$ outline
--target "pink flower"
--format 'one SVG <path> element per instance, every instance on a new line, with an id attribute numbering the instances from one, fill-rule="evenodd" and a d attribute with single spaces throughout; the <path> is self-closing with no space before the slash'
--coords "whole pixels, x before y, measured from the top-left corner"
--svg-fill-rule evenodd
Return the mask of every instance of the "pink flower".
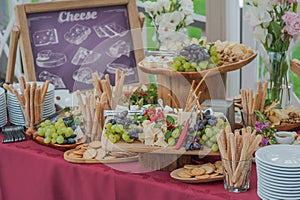
<path id="1" fill-rule="evenodd" d="M 286 12 L 282 17 L 282 19 L 285 23 L 286 24 L 284 28 L 287 33 L 293 37 L 293 38 L 295 42 L 298 38 L 300 33 L 300 16 L 297 14 L 293 12 Z"/>
<path id="2" fill-rule="evenodd" d="M 296 0 L 288 0 L 289 3 L 296 3 L 298 1 Z"/>

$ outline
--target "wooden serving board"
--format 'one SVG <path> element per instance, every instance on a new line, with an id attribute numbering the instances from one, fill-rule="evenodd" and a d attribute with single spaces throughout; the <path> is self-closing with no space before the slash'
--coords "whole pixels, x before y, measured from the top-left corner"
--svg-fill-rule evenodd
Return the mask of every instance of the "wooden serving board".
<path id="1" fill-rule="evenodd" d="M 214 152 L 209 148 L 205 146 L 202 150 L 190 150 L 188 151 L 183 148 L 176 150 L 175 147 L 168 147 L 148 146 L 140 142 L 136 141 L 132 143 L 128 143 L 124 142 L 121 141 L 113 144 L 107 138 L 103 137 L 102 138 L 101 140 L 102 144 L 102 148 L 106 150 L 107 151 L 120 151 L 131 152 L 144 153 L 165 154 L 187 155 L 196 155 L 207 156 L 205 155 L 214 156 L 218 156 L 221 154 L 218 152 Z"/>
<path id="2" fill-rule="evenodd" d="M 182 168 L 178 168 L 180 169 L 177 169 L 171 172 L 170 175 L 172 178 L 182 182 L 189 183 L 204 183 L 216 181 L 220 181 L 223 180 L 223 175 L 221 175 L 214 177 L 207 178 L 203 179 L 191 178 L 183 178 L 179 176 L 178 177 L 178 172 L 183 171 L 181 170 L 185 170 Z"/>
<path id="3" fill-rule="evenodd" d="M 279 125 L 275 125 L 276 130 L 279 131 L 294 131 L 299 130 L 300 126 L 300 123 L 296 123 L 292 124 L 287 124 Z"/>
<path id="4" fill-rule="evenodd" d="M 106 164 L 119 163 L 134 162 L 138 161 L 139 156 L 138 155 L 125 157 L 119 158 L 112 158 L 102 159 L 96 160 L 98 159 L 92 159 L 76 158 L 72 156 L 69 155 L 73 153 L 72 152 L 76 150 L 72 149 L 67 151 L 64 154 L 64 159 L 69 162 L 74 163 L 84 163 L 89 164 L 98 163 Z"/>
<path id="5" fill-rule="evenodd" d="M 203 77 L 209 70 L 210 72 L 209 77 L 218 73 L 223 73 L 236 70 L 241 68 L 249 63 L 257 56 L 257 52 L 256 51 L 253 55 L 244 60 L 241 60 L 237 62 L 233 62 L 229 64 L 224 65 L 211 69 L 205 70 L 198 72 L 181 72 L 173 71 L 170 69 L 156 67 L 158 68 L 153 67 L 145 66 L 143 61 L 141 61 L 138 65 L 138 66 L 143 72 L 151 74 L 158 74 L 168 76 L 182 76 L 188 79 L 197 79 Z"/>

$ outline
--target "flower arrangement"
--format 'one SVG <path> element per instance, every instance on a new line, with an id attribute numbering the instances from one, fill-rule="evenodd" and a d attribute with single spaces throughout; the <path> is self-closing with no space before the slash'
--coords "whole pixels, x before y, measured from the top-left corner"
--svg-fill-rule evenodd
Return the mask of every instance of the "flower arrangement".
<path id="1" fill-rule="evenodd" d="M 282 104 L 282 93 L 281 89 L 284 84 L 288 88 L 288 72 L 290 59 L 289 56 L 289 51 L 292 47 L 292 43 L 298 40 L 300 32 L 300 17 L 297 13 L 297 9 L 298 5 L 297 0 L 248 0 L 246 3 L 249 7 L 245 17 L 253 28 L 253 35 L 256 40 L 261 43 L 264 48 L 266 55 L 263 59 L 266 67 L 269 73 L 270 91 L 268 97 L 271 101 L 280 101 Z"/>
<path id="2" fill-rule="evenodd" d="M 155 2 L 149 1 L 145 1 L 144 4 L 145 10 L 149 17 L 151 22 L 155 29 L 155 39 L 159 48 L 162 44 L 162 41 L 167 42 L 165 43 L 178 41 L 178 37 L 182 37 L 182 34 L 176 34 L 179 32 L 184 32 L 184 28 L 193 22 L 193 17 L 192 15 L 194 11 L 193 4 L 192 0 L 158 0 Z M 182 38 L 179 39 L 182 40 Z"/>
<path id="3" fill-rule="evenodd" d="M 255 122 L 254 125 L 253 129 L 257 132 L 255 133 L 258 134 L 262 135 L 262 140 L 260 144 L 262 146 L 264 146 L 272 144 L 276 144 L 276 140 L 274 134 L 276 132 L 276 128 L 268 121 L 266 119 L 264 115 L 258 111 L 255 111 L 255 115 L 256 115 L 258 119 L 259 120 Z"/>

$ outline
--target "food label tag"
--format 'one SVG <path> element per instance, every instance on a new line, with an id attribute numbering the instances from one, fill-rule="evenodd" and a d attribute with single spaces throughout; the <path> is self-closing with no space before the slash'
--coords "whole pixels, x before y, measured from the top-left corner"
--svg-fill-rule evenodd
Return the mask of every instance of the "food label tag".
<path id="1" fill-rule="evenodd" d="M 81 128 L 80 127 L 79 125 L 75 130 L 74 133 L 76 134 L 75 141 L 76 139 L 76 143 L 79 139 L 83 138 L 84 134 Z"/>

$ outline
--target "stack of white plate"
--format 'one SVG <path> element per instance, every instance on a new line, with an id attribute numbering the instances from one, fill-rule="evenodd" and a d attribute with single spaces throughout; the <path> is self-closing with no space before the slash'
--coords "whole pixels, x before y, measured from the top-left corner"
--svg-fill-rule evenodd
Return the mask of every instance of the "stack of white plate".
<path id="1" fill-rule="evenodd" d="M 0 88 L 0 127 L 4 127 L 2 126 L 6 125 L 7 121 L 7 116 L 6 101 L 5 90 L 2 88 Z"/>
<path id="2" fill-rule="evenodd" d="M 256 158 L 256 162 L 258 182 L 257 186 L 258 188 L 257 192 L 259 197 L 263 199 L 270 199 L 275 200 L 280 199 L 289 200 L 300 199 L 300 145 L 271 145 L 259 149 L 255 154 Z"/>
<path id="3" fill-rule="evenodd" d="M 26 124 L 22 110 L 20 105 L 15 95 L 11 93 L 8 90 L 7 94 L 8 108 L 8 113 L 10 118 L 10 122 L 16 125 L 21 125 L 25 126 Z M 42 119 L 43 119 L 55 113 L 55 105 L 54 101 L 55 93 L 55 89 L 54 85 L 51 84 L 50 83 L 45 97 L 42 114 Z M 13 86 L 20 92 L 20 88 L 19 84 L 14 84 Z M 37 86 L 43 87 L 42 86 L 44 82 L 37 82 Z"/>

